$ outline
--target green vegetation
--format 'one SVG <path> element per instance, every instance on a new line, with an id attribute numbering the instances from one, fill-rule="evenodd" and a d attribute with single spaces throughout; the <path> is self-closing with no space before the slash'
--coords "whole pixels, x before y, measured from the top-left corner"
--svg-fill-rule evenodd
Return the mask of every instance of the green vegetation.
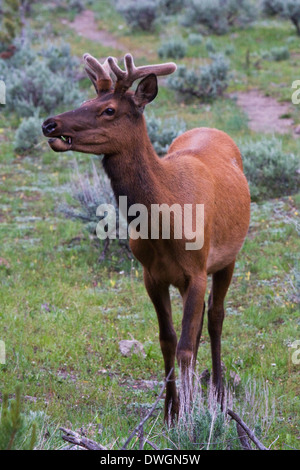
<path id="1" fill-rule="evenodd" d="M 1 412 L 0 417 L 0 450 L 28 449 L 31 450 L 34 448 L 36 436 L 36 424 L 30 416 L 24 416 L 21 412 L 21 393 L 20 386 L 16 386 L 16 390 L 15 399 L 9 402 L 7 394 L 3 395 Z"/>
<path id="2" fill-rule="evenodd" d="M 214 34 L 202 25 L 183 26 L 180 5 L 168 16 L 167 1 L 160 1 L 160 14 L 150 31 L 131 30 L 121 15 L 114 10 L 113 2 L 83 2 L 85 7 L 94 11 L 96 25 L 108 34 L 108 42 L 92 40 L 76 34 L 64 21 L 72 21 L 78 10 L 59 7 L 55 2 L 33 2 L 27 21 L 26 36 L 31 44 L 23 58 L 32 57 L 31 65 L 18 62 L 18 40 L 16 54 L 5 61 L 0 59 L 1 74 L 9 67 L 11 86 L 18 81 L 20 94 L 24 90 L 20 76 L 23 69 L 24 84 L 28 87 L 30 66 L 33 88 L 39 77 L 50 89 L 36 87 L 35 101 L 16 108 L 8 98 L 6 106 L 0 105 L 0 339 L 6 345 L 6 362 L 0 365 L 1 399 L 0 438 L 1 448 L 19 448 L 58 449 L 64 446 L 58 427 L 84 428 L 86 436 L 111 448 L 119 448 L 157 398 L 163 378 L 163 362 L 159 344 L 156 314 L 143 286 L 141 266 L 117 243 L 111 243 L 104 260 L 98 262 L 103 248 L 78 217 L 67 218 L 62 206 L 84 211 L 74 180 L 79 175 L 86 175 L 87 186 L 93 179 L 91 159 L 101 174 L 99 158 L 81 154 L 51 152 L 45 139 L 38 140 L 38 128 L 28 120 L 33 116 L 41 121 L 51 113 L 76 106 L 74 92 L 79 100 L 94 97 L 94 91 L 78 63 L 81 55 L 87 51 L 98 57 L 109 55 L 121 57 L 125 46 L 133 55 L 138 65 L 159 62 L 158 49 L 171 37 L 182 37 L 187 47 L 185 56 L 175 61 L 187 71 L 204 69 L 212 63 L 211 53 L 229 56 L 230 67 L 223 96 L 207 101 L 191 96 L 182 96 L 161 81 L 158 96 L 147 112 L 148 127 L 159 153 L 163 152 L 172 138 L 182 130 L 200 126 L 218 127 L 228 133 L 241 147 L 252 192 L 252 212 L 250 230 L 237 262 L 233 280 L 228 296 L 222 343 L 225 378 L 232 393 L 233 407 L 268 448 L 272 443 L 272 449 L 299 449 L 299 365 L 293 361 L 294 342 L 299 340 L 299 226 L 300 198 L 296 191 L 299 166 L 299 136 L 295 133 L 267 135 L 249 129 L 247 116 L 230 95 L 255 88 L 279 101 L 291 101 L 291 83 L 299 78 L 298 41 L 295 29 L 289 20 L 258 17 L 248 28 L 235 23 L 225 35 Z M 219 441 L 220 448 L 236 445 L 236 429 L 205 400 L 195 403 L 195 413 L 169 435 L 162 421 L 162 402 L 145 427 L 145 435 L 159 447 L 189 448 L 199 442 L 199 448 Z M 198 374 L 211 366 L 209 339 L 205 317 L 196 370 Z M 123 357 L 119 348 L 119 340 L 132 339 L 131 335 L 143 345 L 145 356 Z M 181 323 L 181 299 L 175 289 L 171 291 L 175 329 L 179 332 Z M 285 47 L 285 60 L 279 61 L 263 57 L 263 52 Z M 300 107 L 291 103 L 290 114 L 297 126 L 300 122 Z M 138 441 L 132 440 L 131 446 L 138 449 Z M 27 87 L 22 99 L 30 95 Z M 73 168 L 76 157 L 78 172 Z M 51 101 L 53 88 L 57 94 Z"/>

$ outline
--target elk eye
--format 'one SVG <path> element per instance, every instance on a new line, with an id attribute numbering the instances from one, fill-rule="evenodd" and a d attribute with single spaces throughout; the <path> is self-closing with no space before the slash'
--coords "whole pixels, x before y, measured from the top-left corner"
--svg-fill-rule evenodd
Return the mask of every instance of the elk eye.
<path id="1" fill-rule="evenodd" d="M 113 108 L 108 108 L 101 114 L 105 114 L 109 116 L 110 116 L 114 115 L 115 111 Z"/>

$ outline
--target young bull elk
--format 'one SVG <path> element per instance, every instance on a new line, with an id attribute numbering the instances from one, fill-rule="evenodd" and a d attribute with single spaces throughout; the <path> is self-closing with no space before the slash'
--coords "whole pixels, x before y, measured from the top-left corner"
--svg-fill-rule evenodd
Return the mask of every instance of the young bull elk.
<path id="1" fill-rule="evenodd" d="M 174 231 L 175 215 L 170 218 L 170 238 L 166 239 L 160 235 L 154 239 L 131 237 L 130 244 L 133 253 L 143 266 L 145 286 L 156 310 L 159 326 L 159 339 L 165 365 L 165 374 L 170 377 L 166 385 L 165 419 L 173 419 L 178 412 L 179 401 L 176 390 L 174 368 L 176 355 L 184 383 L 187 370 L 194 367 L 201 334 L 205 305 L 204 299 L 208 275 L 212 274 L 212 286 L 208 301 L 208 327 L 211 345 L 213 381 L 218 397 L 222 396 L 221 357 L 221 335 L 224 316 L 224 300 L 231 281 L 236 257 L 242 246 L 249 226 L 250 200 L 248 185 L 243 170 L 241 155 L 233 140 L 224 132 L 210 128 L 197 128 L 184 133 L 173 141 L 165 158 L 158 158 L 149 139 L 143 114 L 144 108 L 157 96 L 157 77 L 173 73 L 177 69 L 174 63 L 136 67 L 130 54 L 125 55 L 125 71 L 120 68 L 111 56 L 102 65 L 88 53 L 84 58 L 87 73 L 97 91 L 97 97 L 83 103 L 79 108 L 47 119 L 42 126 L 44 135 L 49 138 L 49 145 L 56 153 L 70 150 L 99 155 L 103 154 L 103 166 L 110 180 L 117 201 L 120 196 L 127 196 L 128 205 L 142 204 L 149 209 L 149 234 L 151 227 L 151 205 L 191 205 L 204 204 L 204 237 L 202 246 L 197 249 L 186 249 L 186 237 L 176 237 Z M 173 326 L 169 290 L 170 284 L 178 288 L 183 300 L 182 330 L 179 343 Z M 129 90 L 136 79 L 142 79 L 134 92 Z"/>

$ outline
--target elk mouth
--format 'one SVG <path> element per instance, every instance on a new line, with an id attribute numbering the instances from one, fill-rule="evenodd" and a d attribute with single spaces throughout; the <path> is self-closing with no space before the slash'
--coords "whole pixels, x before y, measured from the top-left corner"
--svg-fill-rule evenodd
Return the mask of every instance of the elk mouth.
<path id="1" fill-rule="evenodd" d="M 52 149 L 53 150 L 57 152 L 61 152 L 70 150 L 72 146 L 72 139 L 70 136 L 60 135 L 62 136 L 53 137 L 49 139 L 48 138 L 48 143 Z"/>

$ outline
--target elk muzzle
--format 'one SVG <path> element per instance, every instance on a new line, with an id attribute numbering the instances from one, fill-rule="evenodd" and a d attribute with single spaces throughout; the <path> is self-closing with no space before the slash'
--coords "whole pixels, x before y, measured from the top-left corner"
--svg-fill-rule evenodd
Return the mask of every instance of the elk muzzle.
<path id="1" fill-rule="evenodd" d="M 63 134 L 62 130 L 60 130 L 60 127 L 54 118 L 49 118 L 42 124 L 42 128 L 43 134 L 47 137 L 49 137 L 48 142 L 53 151 L 60 152 L 67 151 L 71 149 L 72 143 L 72 136 Z"/>

